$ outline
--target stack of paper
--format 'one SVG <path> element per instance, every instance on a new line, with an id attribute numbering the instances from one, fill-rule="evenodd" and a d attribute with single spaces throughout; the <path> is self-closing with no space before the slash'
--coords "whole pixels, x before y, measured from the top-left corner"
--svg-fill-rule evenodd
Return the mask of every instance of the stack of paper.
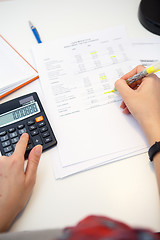
<path id="1" fill-rule="evenodd" d="M 38 78 L 38 74 L 36 70 L 15 50 L 0 34 L 0 80 L 1 78 L 0 87 L 0 98 L 1 98 L 15 90 L 32 81 Z"/>
<path id="2" fill-rule="evenodd" d="M 147 144 L 141 128 L 131 115 L 123 115 L 119 107 L 121 102 L 121 97 L 116 93 L 108 93 L 106 92 L 114 88 L 114 84 L 116 80 L 136 66 L 140 61 L 132 61 L 132 47 L 127 37 L 124 27 L 117 27 L 98 32 L 60 40 L 35 46 L 33 50 L 45 97 L 51 122 L 58 141 L 58 157 L 53 159 L 55 178 L 61 178 L 77 172 L 92 168 L 107 163 L 145 152 L 147 148 Z"/>

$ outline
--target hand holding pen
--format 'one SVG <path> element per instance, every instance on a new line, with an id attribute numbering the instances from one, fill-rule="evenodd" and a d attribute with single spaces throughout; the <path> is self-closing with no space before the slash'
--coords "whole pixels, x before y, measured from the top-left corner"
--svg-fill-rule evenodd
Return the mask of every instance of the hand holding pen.
<path id="1" fill-rule="evenodd" d="M 160 62 L 158 62 L 153 65 L 147 68 L 145 68 L 141 71 L 137 73 L 134 75 L 129 76 L 126 80 L 127 84 L 133 88 L 136 86 L 138 86 L 142 79 L 143 78 L 147 76 L 160 70 Z M 117 89 L 115 88 L 112 90 L 105 93 L 109 93 L 117 91 Z M 123 76 L 124 77 L 127 75 Z"/>
<path id="2" fill-rule="evenodd" d="M 156 72 L 160 70 L 160 62 L 158 62 L 153 65 L 147 68 L 146 68 L 142 71 L 129 78 L 126 80 L 128 84 L 129 85 L 130 85 L 138 80 L 139 80 L 148 75 Z"/>
<path id="3" fill-rule="evenodd" d="M 143 78 L 160 70 L 160 62 L 158 62 L 153 65 L 146 68 L 143 67 L 143 70 L 130 77 L 126 79 L 126 83 L 132 88 L 134 89 L 138 87 L 141 83 Z M 125 75 L 121 78 L 123 78 L 127 75 Z M 116 91 L 115 87 L 114 90 Z"/>
<path id="4" fill-rule="evenodd" d="M 123 109 L 123 113 L 128 114 L 130 112 L 139 123 L 144 131 L 150 144 L 151 144 L 153 140 L 150 136 L 154 136 L 158 138 L 158 142 L 160 139 L 160 78 L 159 78 L 154 74 L 149 75 L 137 81 L 141 81 L 140 85 L 137 88 L 137 82 L 131 83 L 136 85 L 133 87 L 138 89 L 134 90 L 130 86 L 128 86 L 127 81 L 129 79 L 136 74 L 138 74 L 145 70 L 146 69 L 142 66 L 138 66 L 125 75 L 120 79 L 116 81 L 115 86 L 115 87 L 121 96 L 123 100 L 120 107 Z"/>

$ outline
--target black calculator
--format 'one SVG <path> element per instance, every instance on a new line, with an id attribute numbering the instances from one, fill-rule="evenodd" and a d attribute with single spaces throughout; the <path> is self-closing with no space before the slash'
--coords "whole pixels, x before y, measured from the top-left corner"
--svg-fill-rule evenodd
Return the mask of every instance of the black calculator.
<path id="1" fill-rule="evenodd" d="M 2 155 L 10 156 L 14 151 L 16 144 L 19 140 L 21 135 L 26 132 L 29 134 L 29 139 L 28 144 L 26 149 L 25 158 L 27 160 L 29 153 L 33 147 L 39 144 L 43 146 L 43 151 L 48 149 L 56 145 L 57 141 L 51 127 L 43 108 L 38 96 L 36 92 L 28 94 L 4 103 L 0 104 L 0 151 Z"/>

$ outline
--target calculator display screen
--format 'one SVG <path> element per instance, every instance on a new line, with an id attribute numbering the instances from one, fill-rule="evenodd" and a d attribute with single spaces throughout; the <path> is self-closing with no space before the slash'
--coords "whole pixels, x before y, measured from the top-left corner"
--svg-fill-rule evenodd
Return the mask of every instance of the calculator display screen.
<path id="1" fill-rule="evenodd" d="M 39 112 L 40 112 L 39 106 L 38 106 L 37 102 L 34 102 L 30 103 L 26 105 L 21 107 L 8 112 L 0 115 L 0 127 L 16 122 L 31 116 Z"/>

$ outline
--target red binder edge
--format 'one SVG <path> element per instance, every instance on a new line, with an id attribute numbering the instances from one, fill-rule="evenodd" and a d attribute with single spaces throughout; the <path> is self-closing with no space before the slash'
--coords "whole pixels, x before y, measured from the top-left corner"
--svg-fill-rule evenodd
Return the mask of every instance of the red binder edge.
<path id="1" fill-rule="evenodd" d="M 23 83 L 9 91 L 1 95 L 0 94 L 0 99 L 1 99 L 6 96 L 17 90 L 33 81 L 39 78 L 39 75 L 38 75 L 37 76 L 29 80 L 24 83 Z M 6 40 L 6 39 L 1 35 L 0 36 L 15 52 L 29 65 L 37 74 L 39 73 L 38 72 L 22 55 Z"/>

